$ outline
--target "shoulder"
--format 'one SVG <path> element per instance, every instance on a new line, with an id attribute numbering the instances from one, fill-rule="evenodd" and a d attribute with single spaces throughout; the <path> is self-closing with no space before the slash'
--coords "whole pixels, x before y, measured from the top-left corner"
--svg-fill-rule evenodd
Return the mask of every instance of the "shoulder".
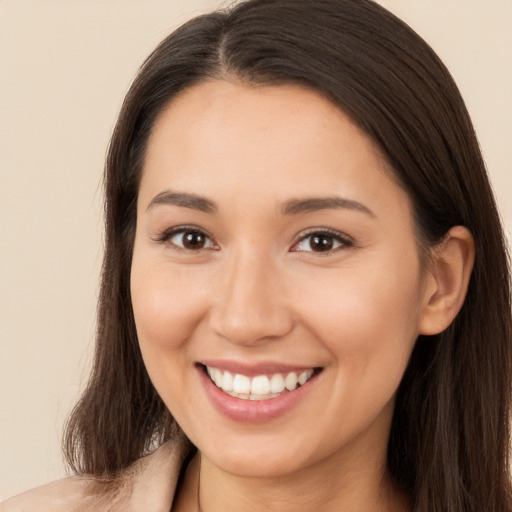
<path id="1" fill-rule="evenodd" d="M 84 497 L 87 493 L 92 479 L 80 476 L 72 476 L 30 490 L 8 499 L 0 504 L 0 512 L 26 512 L 30 511 L 35 512 L 57 512 L 64 511 L 68 512 L 81 503 Z"/>
<path id="2" fill-rule="evenodd" d="M 88 512 L 95 510 L 118 512 L 133 512 L 143 510 L 147 512 L 158 512 L 170 510 L 178 478 L 186 453 L 180 443 L 168 442 L 153 453 L 137 461 L 114 480 L 105 482 L 90 476 L 84 475 L 71 476 L 30 490 L 8 499 L 0 504 L 0 512 Z"/>

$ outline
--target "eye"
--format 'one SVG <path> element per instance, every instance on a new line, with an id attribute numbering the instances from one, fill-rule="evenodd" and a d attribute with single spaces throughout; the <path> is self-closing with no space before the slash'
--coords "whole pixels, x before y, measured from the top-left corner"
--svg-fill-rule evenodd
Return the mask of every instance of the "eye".
<path id="1" fill-rule="evenodd" d="M 292 251 L 296 252 L 301 251 L 305 252 L 328 253 L 347 247 L 351 247 L 353 245 L 352 241 L 340 233 L 336 232 L 322 230 L 318 230 L 310 233 L 303 237 L 292 247 Z"/>
<path id="2" fill-rule="evenodd" d="M 216 249 L 217 247 L 209 236 L 199 229 L 193 228 L 183 228 L 183 227 L 168 231 L 156 239 L 156 241 L 164 243 L 164 242 L 169 243 L 179 249 L 190 251 L 197 251 L 205 249 Z"/>

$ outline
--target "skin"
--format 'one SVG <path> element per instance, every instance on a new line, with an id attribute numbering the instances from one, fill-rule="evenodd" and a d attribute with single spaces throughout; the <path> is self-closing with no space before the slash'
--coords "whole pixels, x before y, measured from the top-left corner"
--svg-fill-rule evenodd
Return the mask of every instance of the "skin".
<path id="1" fill-rule="evenodd" d="M 202 511 L 276 510 L 312 511 L 407 510 L 406 500 L 390 485 L 385 460 L 395 394 L 418 334 L 438 332 L 447 326 L 462 304 L 472 261 L 471 236 L 460 226 L 451 231 L 428 272 L 421 266 L 409 197 L 396 182 L 376 146 L 341 110 L 315 92 L 295 85 L 256 87 L 225 81 L 212 81 L 189 88 L 174 98 L 157 120 L 149 141 L 140 187 L 131 280 L 132 301 L 141 350 L 151 380 L 183 430 L 199 450 L 179 490 L 175 510 L 196 510 L 199 475 Z M 211 404 L 201 385 L 196 363 L 209 358 L 253 363 L 270 361 L 323 369 L 299 403 L 275 419 L 255 425 L 237 422 L 222 415 Z M 282 212 L 289 201 L 336 196 L 353 202 L 299 213 Z M 215 204 L 216 212 L 199 211 L 193 204 L 179 205 L 154 199 L 170 191 L 200 196 Z M 205 246 L 195 250 L 183 248 L 181 234 L 162 235 L 179 226 L 192 226 L 205 234 Z M 326 229 L 339 233 L 322 239 L 333 244 L 333 250 L 318 252 L 310 235 Z"/>

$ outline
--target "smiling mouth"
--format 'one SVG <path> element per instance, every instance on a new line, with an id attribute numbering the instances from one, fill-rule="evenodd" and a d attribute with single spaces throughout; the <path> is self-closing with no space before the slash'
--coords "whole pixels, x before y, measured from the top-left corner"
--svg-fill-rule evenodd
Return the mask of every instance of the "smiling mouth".
<path id="1" fill-rule="evenodd" d="M 312 368 L 298 372 L 276 373 L 269 375 L 258 375 L 251 377 L 238 373 L 234 373 L 210 366 L 202 365 L 204 371 L 215 385 L 225 393 L 233 397 L 245 400 L 267 400 L 279 397 L 296 389 L 302 386 L 321 371 L 321 368 Z"/>

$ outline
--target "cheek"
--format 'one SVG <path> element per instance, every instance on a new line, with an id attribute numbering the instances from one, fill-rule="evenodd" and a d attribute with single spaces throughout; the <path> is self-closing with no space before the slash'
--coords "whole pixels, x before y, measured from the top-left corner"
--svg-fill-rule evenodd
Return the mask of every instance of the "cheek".
<path id="1" fill-rule="evenodd" d="M 146 260 L 135 252 L 132 266 L 131 281 L 131 289 L 133 310 L 139 344 L 143 359 L 150 378 L 169 409 L 179 416 L 184 403 L 193 403 L 195 398 L 188 383 L 190 372 L 189 339 L 204 315 L 206 299 L 204 283 L 200 283 L 204 277 L 178 268 L 172 268 L 168 262 L 156 262 L 152 260 Z"/>
<path id="2" fill-rule="evenodd" d="M 391 366 L 396 363 L 399 372 L 407 361 L 418 333 L 421 298 L 419 266 L 414 258 L 401 258 L 397 256 L 387 264 L 385 259 L 381 258 L 372 265 L 364 265 L 341 269 L 334 269 L 332 273 L 318 273 L 310 282 L 302 281 L 301 286 L 297 291 L 297 300 L 301 302 L 301 306 L 307 326 L 325 345 L 339 362 L 351 361 L 354 365 L 353 371 L 367 372 L 369 365 L 379 364 Z"/>
<path id="3" fill-rule="evenodd" d="M 156 264 L 152 262 L 145 263 L 143 259 L 134 257 L 131 278 L 131 285 L 132 303 L 139 342 L 143 351 L 149 348 L 156 350 L 172 350 L 180 348 L 186 341 L 204 314 L 207 300 L 207 290 L 204 285 L 204 277 L 200 271 L 190 272 L 178 267 L 171 268 L 169 263 Z"/>
<path id="4" fill-rule="evenodd" d="M 339 425 L 341 419 L 353 435 L 365 428 L 385 411 L 389 411 L 395 394 L 405 370 L 418 333 L 419 296 L 415 270 L 401 267 L 401 271 L 385 272 L 383 267 L 367 272 L 357 272 L 353 269 L 341 278 L 317 282 L 325 292 L 310 294 L 308 302 L 303 304 L 303 309 L 309 311 L 307 319 L 309 329 L 331 354 L 333 379 L 331 407 L 324 412 L 332 419 L 332 425 Z M 329 435 L 336 435 L 336 427 Z"/>

